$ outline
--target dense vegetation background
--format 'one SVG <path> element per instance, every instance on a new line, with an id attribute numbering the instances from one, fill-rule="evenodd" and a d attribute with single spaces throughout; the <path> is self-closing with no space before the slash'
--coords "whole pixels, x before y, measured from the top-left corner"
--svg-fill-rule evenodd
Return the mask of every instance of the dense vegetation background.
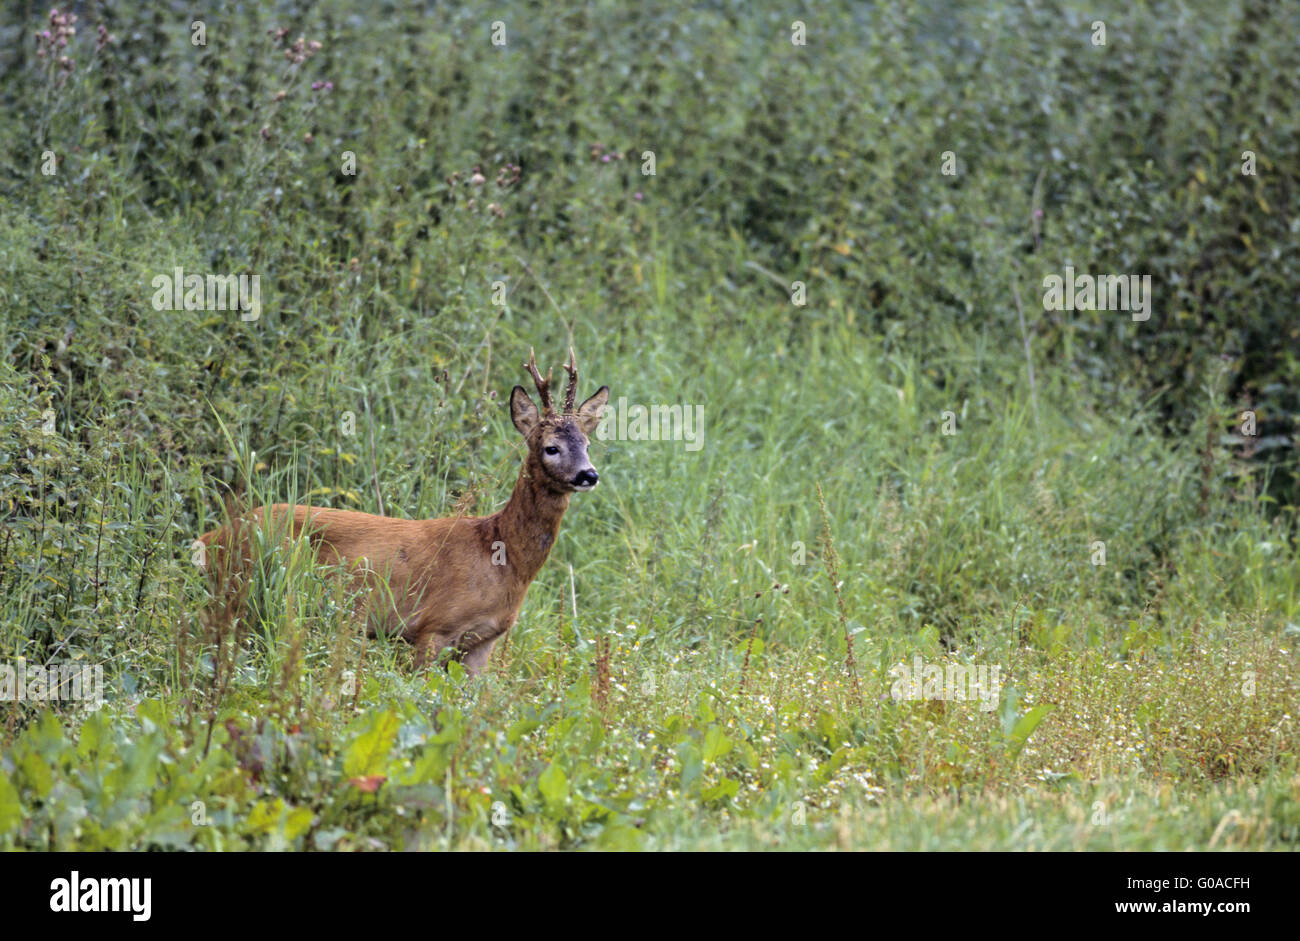
<path id="1" fill-rule="evenodd" d="M 0 707 L 0 845 L 33 848 L 767 847 L 1068 848 L 1294 847 L 1299 832 L 1296 515 L 1297 345 L 1300 7 L 1261 0 L 1134 3 L 1100 11 L 1054 2 L 808 4 L 806 45 L 794 45 L 788 3 L 360 4 L 324 2 L 239 5 L 196 21 L 187 4 L 80 3 L 72 36 L 35 4 L 9 3 L 0 35 L 0 662 L 102 664 L 107 704 L 9 702 Z M 268 549 L 240 606 L 212 605 L 190 560 L 190 540 L 221 522 L 226 502 L 308 501 L 414 518 L 490 511 L 505 500 L 523 450 L 503 405 L 530 345 L 552 363 L 573 343 L 587 382 L 635 403 L 702 405 L 705 443 L 593 441 L 602 487 L 578 500 L 490 676 L 415 675 L 400 641 L 365 641 L 335 578 Z M 1065 270 L 1153 276 L 1153 316 L 1044 310 L 1042 280 Z M 893 701 L 891 667 L 919 656 L 932 663 L 999 665 L 1004 688 L 998 704 Z M 262 312 L 156 310 L 152 279 L 174 271 L 260 275 Z"/>

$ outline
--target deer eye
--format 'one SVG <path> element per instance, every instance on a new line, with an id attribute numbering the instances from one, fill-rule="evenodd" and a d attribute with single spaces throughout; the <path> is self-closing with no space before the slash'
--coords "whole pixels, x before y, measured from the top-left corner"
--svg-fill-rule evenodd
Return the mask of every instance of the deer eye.
<path id="1" fill-rule="evenodd" d="M 550 455 L 555 455 L 559 453 L 560 449 L 558 447 L 551 445 L 553 446 L 547 446 L 544 450 L 545 454 Z"/>

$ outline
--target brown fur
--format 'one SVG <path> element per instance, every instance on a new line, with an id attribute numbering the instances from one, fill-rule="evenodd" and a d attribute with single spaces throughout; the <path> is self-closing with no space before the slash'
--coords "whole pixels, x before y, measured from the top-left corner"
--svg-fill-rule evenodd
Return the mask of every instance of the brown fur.
<path id="1" fill-rule="evenodd" d="M 482 671 L 495 642 L 515 624 L 528 587 L 548 557 L 573 492 L 593 488 L 596 474 L 587 457 L 588 434 L 595 428 L 609 395 L 606 386 L 572 412 L 572 387 L 577 384 L 574 366 L 565 414 L 553 413 L 546 389 L 539 383 L 546 412 L 541 415 L 521 387 L 516 386 L 511 395 L 512 419 L 528 444 L 528 453 L 511 497 L 501 510 L 487 517 L 404 520 L 351 511 L 282 504 L 270 506 L 273 523 L 288 526 L 287 538 L 308 537 L 317 561 L 346 564 L 357 569 L 358 586 L 369 588 L 367 603 L 370 615 L 415 645 L 417 666 L 451 648 L 473 675 Z M 205 546 L 220 550 L 230 542 L 228 526 L 199 537 Z M 264 514 L 260 508 L 252 515 L 260 522 Z M 376 585 L 386 578 L 388 593 Z"/>

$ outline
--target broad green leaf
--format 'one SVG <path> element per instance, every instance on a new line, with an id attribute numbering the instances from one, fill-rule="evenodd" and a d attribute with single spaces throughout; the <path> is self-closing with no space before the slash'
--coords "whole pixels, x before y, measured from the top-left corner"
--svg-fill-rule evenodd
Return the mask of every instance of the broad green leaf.
<path id="1" fill-rule="evenodd" d="M 59 720 L 52 711 L 42 711 L 38 719 L 28 732 L 28 740 L 48 759 L 56 758 L 63 749 L 64 741 L 63 730 Z"/>
<path id="2" fill-rule="evenodd" d="M 310 828 L 314 815 L 310 808 L 300 807 L 289 812 L 284 821 L 284 835 L 289 840 L 293 840 L 305 833 Z"/>
<path id="3" fill-rule="evenodd" d="M 538 779 L 538 787 L 549 808 L 556 808 L 563 807 L 567 800 L 569 792 L 567 778 L 561 769 L 552 762 L 541 774 Z"/>
<path id="4" fill-rule="evenodd" d="M 374 715 L 369 728 L 354 739 L 347 749 L 344 760 L 344 775 L 349 778 L 375 775 L 385 770 L 386 760 L 395 740 L 400 724 L 400 718 L 392 711 L 384 711 Z"/>
<path id="5" fill-rule="evenodd" d="M 245 822 L 245 827 L 250 831 L 256 833 L 269 833 L 278 823 L 281 818 L 284 807 L 283 799 L 277 797 L 272 801 L 259 801 L 249 813 Z"/>
<path id="6" fill-rule="evenodd" d="M 541 726 L 541 722 L 536 720 L 526 719 L 522 719 L 513 723 L 507 731 L 506 736 L 507 743 L 512 744 L 517 744 L 523 737 Z"/>
<path id="7" fill-rule="evenodd" d="M 920 649 L 926 653 L 936 653 L 941 649 L 940 634 L 937 628 L 929 624 L 925 624 L 917 634 L 917 643 Z"/>
<path id="8" fill-rule="evenodd" d="M 108 723 L 102 712 L 96 712 L 89 717 L 83 725 L 80 732 L 77 748 L 77 756 L 82 759 L 90 759 L 92 755 L 96 755 L 101 749 Z"/>
<path id="9" fill-rule="evenodd" d="M 22 811 L 18 791 L 4 772 L 0 770 L 0 835 L 8 832 L 18 825 L 22 819 Z"/>
<path id="10" fill-rule="evenodd" d="M 1002 730 L 1004 739 L 1009 739 L 1016 724 L 1018 717 L 1017 708 L 1020 696 L 1019 691 L 1014 687 L 1006 687 L 1002 692 L 1002 701 L 1000 715 Z"/>
<path id="11" fill-rule="evenodd" d="M 49 793 L 53 784 L 52 774 L 48 763 L 34 750 L 28 749 L 19 762 L 25 783 L 30 787 L 37 797 L 44 799 Z"/>
<path id="12" fill-rule="evenodd" d="M 152 791 L 157 781 L 159 760 L 164 746 L 161 734 L 152 734 L 145 737 L 126 750 L 123 785 L 123 796 L 134 796 Z"/>
<path id="13" fill-rule="evenodd" d="M 398 770 L 395 775 L 395 782 L 404 785 L 429 784 L 441 784 L 450 761 L 451 750 L 441 745 L 431 745 L 426 747 L 413 762 L 410 767 Z"/>
<path id="14" fill-rule="evenodd" d="M 1042 704 L 1032 709 L 1017 721 L 1009 737 L 1008 744 L 1008 752 L 1014 758 L 1020 753 L 1030 736 L 1049 712 L 1056 707 L 1051 704 Z"/>
<path id="15" fill-rule="evenodd" d="M 703 775 L 703 765 L 698 747 L 689 738 L 678 743 L 676 750 L 678 761 L 681 767 L 681 790 L 686 791 L 690 790 L 694 783 Z"/>
<path id="16" fill-rule="evenodd" d="M 823 710 L 819 712 L 816 718 L 816 727 L 819 734 L 832 748 L 838 746 L 841 736 L 835 718 L 829 713 Z"/>
<path id="17" fill-rule="evenodd" d="M 700 797 L 705 801 L 714 801 L 734 797 L 738 792 L 740 787 L 739 782 L 729 778 L 724 778 L 716 784 L 704 790 Z"/>
<path id="18" fill-rule="evenodd" d="M 160 700 L 152 699 L 147 699 L 140 702 L 136 708 L 136 714 L 141 723 L 143 729 L 147 732 L 152 731 L 147 722 L 159 727 L 166 725 L 166 708 Z"/>
<path id="19" fill-rule="evenodd" d="M 715 725 L 709 727 L 705 735 L 701 757 L 704 763 L 710 764 L 729 752 L 732 746 L 732 742 L 723 732 L 719 726 Z"/>

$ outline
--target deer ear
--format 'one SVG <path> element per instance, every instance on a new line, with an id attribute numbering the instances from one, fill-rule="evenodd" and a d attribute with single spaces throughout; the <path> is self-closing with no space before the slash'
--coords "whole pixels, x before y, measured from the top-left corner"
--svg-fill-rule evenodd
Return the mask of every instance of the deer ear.
<path id="1" fill-rule="evenodd" d="M 580 405 L 577 414 L 578 422 L 584 433 L 589 435 L 598 425 L 609 397 L 610 391 L 607 386 L 602 386 L 598 391 Z"/>
<path id="2" fill-rule="evenodd" d="M 516 428 L 524 437 L 528 437 L 539 424 L 540 418 L 538 409 L 521 386 L 516 385 L 513 389 L 510 400 L 511 417 Z"/>

